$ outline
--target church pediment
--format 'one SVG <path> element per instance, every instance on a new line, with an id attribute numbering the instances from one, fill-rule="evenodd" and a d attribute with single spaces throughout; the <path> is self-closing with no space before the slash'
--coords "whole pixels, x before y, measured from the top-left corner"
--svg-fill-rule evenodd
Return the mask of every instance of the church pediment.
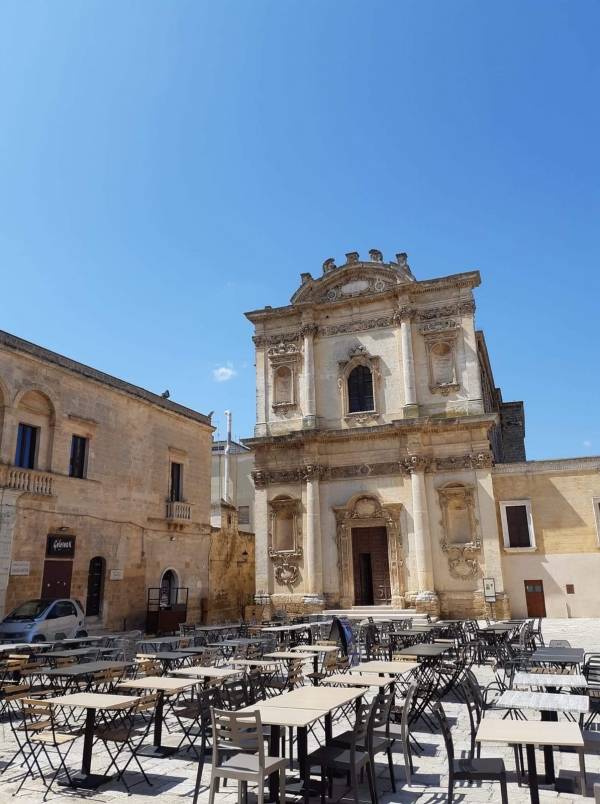
<path id="1" fill-rule="evenodd" d="M 358 253 L 354 252 L 346 255 L 346 263 L 338 267 L 333 259 L 326 260 L 323 265 L 323 275 L 316 279 L 309 274 L 302 274 L 302 284 L 290 300 L 292 304 L 311 302 L 325 304 L 342 301 L 358 297 L 375 295 L 384 293 L 398 285 L 413 283 L 416 281 L 407 263 L 407 254 L 397 254 L 397 262 L 384 263 L 381 251 L 370 250 L 370 261 L 361 261 Z"/>

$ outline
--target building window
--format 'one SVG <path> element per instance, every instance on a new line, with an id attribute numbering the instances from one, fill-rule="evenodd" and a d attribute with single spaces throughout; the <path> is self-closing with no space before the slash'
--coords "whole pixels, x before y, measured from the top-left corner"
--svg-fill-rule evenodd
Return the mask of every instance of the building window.
<path id="1" fill-rule="evenodd" d="M 169 497 L 170 501 L 183 501 L 183 465 L 178 463 L 172 462 L 171 464 L 170 487 L 170 492 Z"/>
<path id="2" fill-rule="evenodd" d="M 97 556 L 91 559 L 89 566 L 86 606 L 86 616 L 98 616 L 101 611 L 101 606 L 105 563 L 102 557 Z"/>
<path id="3" fill-rule="evenodd" d="M 238 524 L 250 524 L 250 510 L 249 506 L 239 506 L 238 511 Z"/>
<path id="4" fill-rule="evenodd" d="M 87 453 L 88 439 L 86 438 L 74 435 L 72 439 L 69 472 L 69 476 L 79 478 L 85 478 L 85 468 Z"/>
<path id="5" fill-rule="evenodd" d="M 15 466 L 30 469 L 35 469 L 36 451 L 39 434 L 39 428 L 20 423 L 18 430 L 17 446 L 15 457 Z"/>
<path id="6" fill-rule="evenodd" d="M 361 365 L 357 365 L 350 373 L 348 377 L 348 409 L 350 413 L 373 411 L 374 407 L 373 380 L 371 371 L 367 366 Z"/>
<path id="7" fill-rule="evenodd" d="M 536 546 L 533 525 L 530 500 L 500 501 L 500 506 L 504 543 L 505 550 L 534 550 Z"/>

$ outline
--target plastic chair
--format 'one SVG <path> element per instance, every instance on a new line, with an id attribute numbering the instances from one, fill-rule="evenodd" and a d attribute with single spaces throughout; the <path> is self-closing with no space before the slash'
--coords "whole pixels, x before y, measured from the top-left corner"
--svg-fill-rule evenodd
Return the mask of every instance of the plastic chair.
<path id="1" fill-rule="evenodd" d="M 239 713 L 211 708 L 213 744 L 212 771 L 209 793 L 209 804 L 213 804 L 220 779 L 234 779 L 238 781 L 238 802 L 241 802 L 242 785 L 246 786 L 249 783 L 258 785 L 257 795 L 259 804 L 264 804 L 264 782 L 274 773 L 279 773 L 279 801 L 285 803 L 285 789 L 286 779 L 285 772 L 286 758 L 266 756 L 263 730 L 259 711 Z M 231 756 L 233 749 L 239 750 Z M 195 793 L 194 804 L 198 801 Z M 226 758 L 222 760 L 223 754 L 227 754 Z"/>

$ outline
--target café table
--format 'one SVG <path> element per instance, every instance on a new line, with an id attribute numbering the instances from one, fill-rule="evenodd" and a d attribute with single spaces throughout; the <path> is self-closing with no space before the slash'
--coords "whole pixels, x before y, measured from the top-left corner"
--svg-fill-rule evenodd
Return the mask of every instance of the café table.
<path id="1" fill-rule="evenodd" d="M 112 669 L 124 669 L 133 663 L 127 662 L 103 661 L 96 661 L 94 662 L 82 663 L 56 668 L 41 668 L 40 673 L 49 678 L 54 688 L 53 680 L 62 678 L 67 680 L 64 693 L 80 679 L 88 676 L 92 676 L 96 673 Z"/>
<path id="2" fill-rule="evenodd" d="M 317 645 L 301 645 L 291 648 L 291 653 L 310 654 L 314 656 L 313 661 L 313 672 L 318 674 L 319 668 L 319 664 L 320 654 L 324 655 L 330 653 L 339 651 L 339 647 L 337 645 L 333 646 Z"/>
<path id="3" fill-rule="evenodd" d="M 64 639 L 58 640 L 61 644 L 65 645 L 84 644 L 93 644 L 98 643 L 103 640 L 103 635 L 98 635 L 94 636 L 80 637 L 75 637 Z"/>
<path id="4" fill-rule="evenodd" d="M 212 667 L 194 666 L 192 667 L 182 668 L 171 671 L 171 676 L 180 676 L 189 678 L 206 679 L 222 679 L 238 675 L 243 674 L 244 670 L 237 670 L 233 668 L 225 666 L 219 667 Z"/>
<path id="5" fill-rule="evenodd" d="M 314 658 L 318 654 L 312 651 L 309 653 L 304 651 L 299 654 L 298 652 L 286 651 L 276 651 L 271 653 L 265 654 L 263 658 L 271 658 L 281 660 L 290 660 Z"/>
<path id="6" fill-rule="evenodd" d="M 589 712 L 589 697 L 585 695 L 547 693 L 513 690 L 506 690 L 498 698 L 493 705 L 503 709 L 532 709 L 541 713 L 541 722 L 558 722 L 558 712 L 569 713 L 575 715 L 583 714 Z M 554 784 L 554 763 L 552 746 L 544 746 L 544 753 L 546 778 L 550 784 Z"/>
<path id="7" fill-rule="evenodd" d="M 257 668 L 272 669 L 276 667 L 276 661 L 270 661 L 259 659 L 231 659 L 230 662 L 231 665 L 244 667 Z"/>
<path id="8" fill-rule="evenodd" d="M 422 660 L 434 659 L 453 649 L 453 645 L 438 643 L 421 643 L 408 647 L 396 652 L 397 656 L 415 657 Z"/>
<path id="9" fill-rule="evenodd" d="M 161 651 L 145 654 L 144 655 L 160 661 L 163 665 L 165 671 L 169 670 L 172 663 L 178 663 L 178 665 L 191 658 L 190 654 L 174 650 L 172 651 Z"/>
<path id="10" fill-rule="evenodd" d="M 567 665 L 582 664 L 584 656 L 584 650 L 579 648 L 557 648 L 544 647 L 536 649 L 528 660 L 535 664 L 560 664 Z"/>
<path id="11" fill-rule="evenodd" d="M 321 684 L 333 686 L 378 687 L 381 693 L 388 686 L 395 683 L 397 677 L 393 676 L 343 673 L 335 673 L 322 680 Z"/>
<path id="12" fill-rule="evenodd" d="M 350 674 L 374 673 L 382 675 L 387 674 L 395 676 L 403 675 L 419 667 L 419 662 L 401 660 L 403 661 L 394 661 L 373 660 L 360 663 L 349 669 Z"/>
<path id="13" fill-rule="evenodd" d="M 143 653 L 150 651 L 154 651 L 157 652 L 162 650 L 164 646 L 172 646 L 179 643 L 179 642 L 182 637 L 157 637 L 140 640 L 135 643 L 136 649 Z M 166 649 L 175 649 L 171 647 Z"/>
<path id="14" fill-rule="evenodd" d="M 582 674 L 564 674 L 536 673 L 517 671 L 513 678 L 513 687 L 528 686 L 538 686 L 555 689 L 562 688 L 567 688 L 584 689 L 588 688 L 588 680 Z"/>
<path id="15" fill-rule="evenodd" d="M 197 680 L 183 680 L 176 678 L 160 676 L 149 676 L 129 680 L 120 683 L 116 688 L 127 690 L 146 690 L 158 693 L 158 699 L 155 713 L 153 747 L 141 751 L 145 756 L 166 757 L 176 753 L 179 748 L 171 746 L 165 746 L 161 745 L 165 694 L 170 693 L 183 692 L 196 684 Z"/>
<path id="16" fill-rule="evenodd" d="M 95 648 L 83 648 L 60 651 L 53 651 L 43 654 L 39 657 L 49 664 L 53 664 L 53 660 L 65 658 L 75 658 L 79 662 Z"/>
<path id="17" fill-rule="evenodd" d="M 73 786 L 77 788 L 94 789 L 103 783 L 110 781 L 111 776 L 100 774 L 93 774 L 91 770 L 96 710 L 112 711 L 132 707 L 140 698 L 101 693 L 79 692 L 73 694 L 52 698 L 45 699 L 44 703 L 59 707 L 86 709 L 86 715 L 81 772 L 71 776 Z"/>
<path id="18" fill-rule="evenodd" d="M 540 804 L 538 781 L 535 753 L 535 746 L 549 747 L 556 746 L 573 748 L 577 750 L 580 760 L 581 782 L 583 795 L 585 795 L 585 784 L 584 743 L 580 728 L 576 723 L 563 721 L 559 722 L 551 722 L 512 720 L 498 720 L 488 717 L 480 722 L 476 736 L 476 741 L 480 743 L 502 743 L 510 745 L 526 745 L 530 798 L 531 804 Z"/>
<path id="19" fill-rule="evenodd" d="M 196 647 L 192 647 L 182 648 L 178 647 L 177 650 L 179 653 L 183 653 L 189 655 L 199 655 L 205 652 L 206 648 L 203 646 Z"/>

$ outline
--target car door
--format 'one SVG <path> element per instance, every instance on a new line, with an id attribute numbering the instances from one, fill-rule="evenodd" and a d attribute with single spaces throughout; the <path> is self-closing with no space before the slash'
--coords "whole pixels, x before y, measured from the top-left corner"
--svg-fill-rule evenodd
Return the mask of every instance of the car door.
<path id="1" fill-rule="evenodd" d="M 48 637 L 53 640 L 58 640 L 68 638 L 74 630 L 77 624 L 77 614 L 74 605 L 68 600 L 60 600 L 55 602 L 46 619 L 48 626 Z"/>

